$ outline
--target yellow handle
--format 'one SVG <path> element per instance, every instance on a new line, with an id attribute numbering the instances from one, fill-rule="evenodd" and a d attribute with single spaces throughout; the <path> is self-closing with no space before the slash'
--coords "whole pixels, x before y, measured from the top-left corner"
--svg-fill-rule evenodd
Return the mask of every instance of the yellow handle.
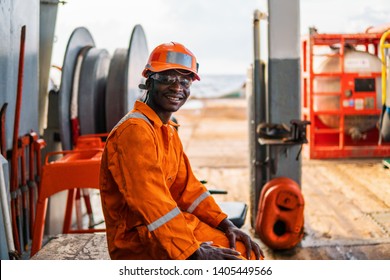
<path id="1" fill-rule="evenodd" d="M 382 105 L 385 105 L 386 99 L 386 83 L 387 79 L 386 74 L 387 67 L 386 60 L 384 52 L 385 47 L 386 48 L 390 48 L 390 44 L 385 42 L 387 38 L 390 34 L 390 30 L 389 30 L 385 32 L 384 32 L 380 40 L 380 50 L 382 62 L 382 77 L 381 75 L 382 81 Z"/>

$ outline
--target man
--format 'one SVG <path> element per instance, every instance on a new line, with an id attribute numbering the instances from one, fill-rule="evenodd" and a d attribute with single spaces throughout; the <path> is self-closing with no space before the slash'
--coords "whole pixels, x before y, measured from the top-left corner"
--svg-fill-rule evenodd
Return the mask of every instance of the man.
<path id="1" fill-rule="evenodd" d="M 200 80 L 197 72 L 198 66 L 195 56 L 181 44 L 172 42 L 155 47 L 142 74 L 146 79 L 145 85 L 139 87 L 148 91 L 144 102 L 137 101 L 133 109 L 112 130 L 107 140 L 102 158 L 100 182 L 102 207 L 105 219 L 109 252 L 112 259 L 259 259 L 264 257 L 259 246 L 245 233 L 233 225 L 219 207 L 202 183 L 195 178 L 183 148 L 176 129 L 176 124 L 170 120 L 173 113 L 177 111 L 188 99 L 193 80 Z"/>

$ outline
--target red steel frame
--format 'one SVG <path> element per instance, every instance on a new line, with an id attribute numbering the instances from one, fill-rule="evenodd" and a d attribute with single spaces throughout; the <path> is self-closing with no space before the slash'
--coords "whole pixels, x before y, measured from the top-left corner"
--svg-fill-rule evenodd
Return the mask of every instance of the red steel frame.
<path id="1" fill-rule="evenodd" d="M 302 116 L 304 120 L 310 120 L 311 124 L 308 129 L 309 142 L 305 149 L 305 155 L 312 159 L 339 158 L 355 158 L 386 157 L 390 156 L 390 143 L 378 143 L 379 137 L 379 131 L 376 127 L 367 132 L 367 136 L 365 140 L 352 141 L 351 137 L 344 132 L 344 124 L 345 116 L 354 115 L 369 115 L 380 116 L 381 110 L 380 108 L 356 110 L 350 107 L 343 107 L 343 101 L 349 99 L 344 94 L 345 90 L 351 89 L 355 77 L 364 78 L 375 78 L 381 76 L 381 72 L 365 73 L 344 73 L 344 46 L 347 44 L 357 46 L 365 51 L 378 55 L 380 38 L 382 34 L 376 33 L 342 34 L 323 34 L 313 33 L 302 39 L 301 46 L 301 90 Z M 339 73 L 315 73 L 313 67 L 313 62 L 316 55 L 315 50 L 320 47 L 335 45 L 341 46 L 339 54 L 325 54 L 328 56 L 338 56 L 340 60 L 340 64 L 341 68 Z M 339 77 L 341 86 L 340 92 L 324 93 L 326 92 L 314 92 L 313 82 L 316 77 Z M 314 96 L 339 96 L 340 102 L 339 109 L 335 110 L 318 111 L 314 112 L 313 105 Z M 339 127 L 335 128 L 326 127 L 319 119 L 317 115 L 334 115 L 339 117 Z M 368 92 L 366 93 L 359 93 L 359 97 L 374 96 L 376 105 L 376 94 Z"/>

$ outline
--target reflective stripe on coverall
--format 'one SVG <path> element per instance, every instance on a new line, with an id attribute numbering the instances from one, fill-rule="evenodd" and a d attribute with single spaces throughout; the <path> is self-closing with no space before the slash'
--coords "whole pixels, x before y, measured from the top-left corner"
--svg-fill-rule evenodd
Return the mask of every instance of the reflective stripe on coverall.
<path id="1" fill-rule="evenodd" d="M 109 252 L 111 259 L 186 259 L 196 251 L 202 242 L 213 241 L 215 246 L 229 247 L 228 242 L 223 232 L 215 229 L 221 221 L 227 217 L 221 210 L 207 190 L 194 176 L 178 135 L 173 122 L 164 125 L 154 111 L 146 104 L 136 100 L 135 109 L 122 119 L 109 135 L 102 158 L 100 177 L 100 187 L 102 206 L 105 219 Z M 243 244 L 237 244 L 237 249 L 244 253 Z"/>

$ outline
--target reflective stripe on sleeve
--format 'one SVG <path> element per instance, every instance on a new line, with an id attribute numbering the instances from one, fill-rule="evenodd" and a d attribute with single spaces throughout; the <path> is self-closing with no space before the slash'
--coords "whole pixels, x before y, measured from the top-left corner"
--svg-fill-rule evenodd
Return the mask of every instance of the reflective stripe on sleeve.
<path id="1" fill-rule="evenodd" d="M 142 119 L 145 120 L 153 129 L 153 127 L 149 119 L 144 115 L 140 113 L 136 112 L 130 112 L 124 116 L 115 126 L 112 130 L 114 130 L 124 122 L 129 119 L 132 118 Z"/>
<path id="2" fill-rule="evenodd" d="M 155 221 L 148 225 L 147 224 L 147 228 L 150 232 L 154 230 L 168 222 L 179 214 L 180 214 L 180 210 L 176 207 L 175 208 L 166 214 Z"/>
<path id="3" fill-rule="evenodd" d="M 207 192 L 202 193 L 190 206 L 187 210 L 187 212 L 192 213 L 201 202 L 209 196 L 210 196 L 210 194 L 207 190 Z"/>

